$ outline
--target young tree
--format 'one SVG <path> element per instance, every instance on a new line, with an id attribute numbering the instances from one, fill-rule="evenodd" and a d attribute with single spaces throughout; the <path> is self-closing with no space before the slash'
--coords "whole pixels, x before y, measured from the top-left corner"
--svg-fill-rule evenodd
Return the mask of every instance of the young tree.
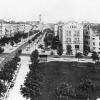
<path id="1" fill-rule="evenodd" d="M 22 53 L 22 49 L 19 49 L 18 52 L 18 54 L 21 54 Z"/>
<path id="2" fill-rule="evenodd" d="M 92 57 L 91 55 L 92 60 L 96 62 L 97 59 L 99 62 L 99 57 L 97 53 L 96 52 L 92 52 Z"/>
<path id="3" fill-rule="evenodd" d="M 63 53 L 63 49 L 60 47 L 61 48 L 57 48 L 57 53 L 60 57 Z"/>
<path id="4" fill-rule="evenodd" d="M 0 54 L 4 52 L 4 49 L 0 47 Z"/>
<path id="5" fill-rule="evenodd" d="M 59 45 L 57 47 L 57 53 L 60 57 L 63 53 L 63 48 L 61 43 L 59 43 Z"/>
<path id="6" fill-rule="evenodd" d="M 30 57 L 32 63 L 34 64 L 38 64 L 39 60 L 38 59 L 39 55 L 38 50 L 34 50 L 36 51 L 33 51 Z"/>
<path id="7" fill-rule="evenodd" d="M 61 43 L 58 36 L 53 36 L 51 48 L 53 49 L 57 49 L 57 48 L 59 44 L 60 43 Z"/>
<path id="8" fill-rule="evenodd" d="M 52 51 L 51 50 L 50 55 L 54 55 L 54 52 Z"/>
<path id="9" fill-rule="evenodd" d="M 67 54 L 70 55 L 72 54 L 72 49 L 71 45 L 67 45 Z"/>
<path id="10" fill-rule="evenodd" d="M 0 79 L 0 97 L 3 97 L 3 94 L 6 92 L 7 88 L 4 84 L 3 81 L 2 83 Z"/>
<path id="11" fill-rule="evenodd" d="M 30 48 L 30 44 L 33 42 L 30 40 L 28 41 L 29 45 Z"/>
<path id="12" fill-rule="evenodd" d="M 78 58 L 78 61 L 79 63 L 79 59 L 82 58 L 82 53 L 79 52 L 75 54 L 75 58 Z"/>
<path id="13" fill-rule="evenodd" d="M 11 41 L 11 45 L 13 48 L 14 43 L 15 42 Z"/>

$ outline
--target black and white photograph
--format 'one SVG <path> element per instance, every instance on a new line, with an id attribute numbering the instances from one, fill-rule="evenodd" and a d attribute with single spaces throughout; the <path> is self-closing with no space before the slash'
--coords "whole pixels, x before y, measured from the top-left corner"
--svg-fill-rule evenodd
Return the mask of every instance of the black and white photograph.
<path id="1" fill-rule="evenodd" d="M 100 0 L 0 0 L 0 100 L 100 100 L 100 11 L 99 13 L 100 7 Z"/>

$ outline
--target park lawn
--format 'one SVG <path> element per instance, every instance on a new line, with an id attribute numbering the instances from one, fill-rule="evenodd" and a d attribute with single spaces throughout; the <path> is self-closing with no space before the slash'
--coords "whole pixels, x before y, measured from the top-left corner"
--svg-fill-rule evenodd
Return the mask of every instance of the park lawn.
<path id="1" fill-rule="evenodd" d="M 100 96 L 100 69 L 94 69 L 90 67 L 92 66 L 88 67 L 87 68 L 87 63 L 81 63 L 61 62 L 54 61 L 52 62 L 44 63 L 40 63 L 39 66 L 39 70 L 43 73 L 45 77 L 44 79 L 43 88 L 41 89 L 42 93 L 42 97 L 41 95 L 39 100 L 55 100 L 55 90 L 58 86 L 60 83 L 65 82 L 73 85 L 73 87 L 78 87 L 79 83 L 82 78 L 86 78 L 87 77 L 91 79 L 95 84 L 95 89 L 91 96 L 92 96 L 93 99 L 90 100 L 94 100 L 94 99 L 97 95 Z"/>

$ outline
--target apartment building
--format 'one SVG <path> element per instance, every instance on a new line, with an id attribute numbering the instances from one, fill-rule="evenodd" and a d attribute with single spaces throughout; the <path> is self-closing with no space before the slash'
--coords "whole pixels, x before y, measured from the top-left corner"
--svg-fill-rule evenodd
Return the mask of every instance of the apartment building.
<path id="1" fill-rule="evenodd" d="M 18 32 L 17 29 L 17 24 L 16 23 L 6 22 L 5 25 L 5 35 L 8 36 L 14 36 L 15 33 Z"/>
<path id="2" fill-rule="evenodd" d="M 78 52 L 84 53 L 83 52 L 83 25 L 74 21 L 69 21 L 69 22 L 64 24 L 63 27 L 62 37 L 62 41 L 64 53 L 68 52 L 67 51 L 68 44 L 69 45 L 70 45 L 72 50 L 72 54 L 74 55 Z"/>
<path id="3" fill-rule="evenodd" d="M 58 36 L 60 41 L 62 41 L 62 37 L 63 27 L 64 23 L 63 22 L 59 22 L 54 25 L 54 30 L 55 36 Z"/>
<path id="4" fill-rule="evenodd" d="M 90 50 L 93 51 L 100 53 L 100 24 L 94 25 L 96 24 L 92 25 L 91 24 L 90 31 Z"/>
<path id="5" fill-rule="evenodd" d="M 90 23 L 82 23 L 83 27 L 83 48 L 84 54 L 87 53 L 87 55 L 89 51 L 90 53 L 90 41 L 91 43 L 90 38 Z"/>
<path id="6" fill-rule="evenodd" d="M 26 33 L 30 31 L 32 29 L 32 25 L 28 24 L 24 22 L 18 22 L 17 25 L 17 31 L 20 32 Z"/>
<path id="7" fill-rule="evenodd" d="M 5 34 L 5 23 L 1 22 L 0 23 L 0 37 L 3 37 Z"/>

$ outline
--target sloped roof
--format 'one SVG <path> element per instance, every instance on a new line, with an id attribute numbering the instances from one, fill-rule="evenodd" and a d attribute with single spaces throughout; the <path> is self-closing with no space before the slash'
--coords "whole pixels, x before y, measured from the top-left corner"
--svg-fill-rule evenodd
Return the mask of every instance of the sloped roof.
<path id="1" fill-rule="evenodd" d="M 97 25 L 91 25 L 90 28 L 94 31 L 96 35 L 100 35 L 100 24 L 95 24 Z"/>

